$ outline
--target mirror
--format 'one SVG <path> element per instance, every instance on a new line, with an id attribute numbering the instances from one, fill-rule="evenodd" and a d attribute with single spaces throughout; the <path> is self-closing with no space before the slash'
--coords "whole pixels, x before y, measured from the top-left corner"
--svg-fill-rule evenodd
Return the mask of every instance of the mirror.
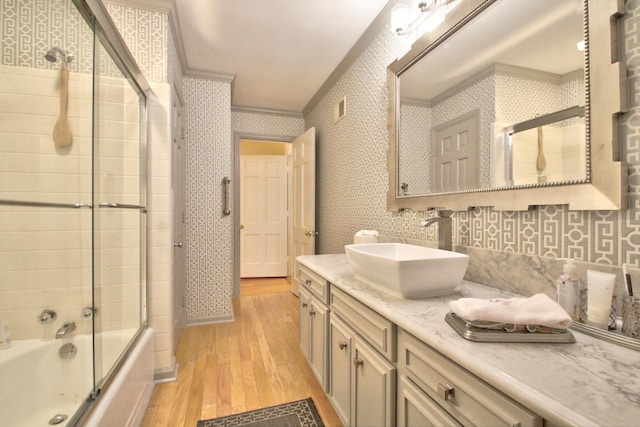
<path id="1" fill-rule="evenodd" d="M 527 210 L 531 205 L 568 204 L 570 209 L 625 209 L 626 168 L 618 159 L 616 116 L 625 109 L 624 98 L 627 70 L 617 61 L 616 34 L 616 17 L 622 14 L 617 1 L 543 0 L 522 3 L 505 0 L 461 0 L 438 27 L 417 41 L 407 55 L 391 64 L 388 69 L 390 100 L 388 169 L 389 173 L 388 210 L 442 208 L 460 210 L 475 206 L 492 206 L 499 210 Z M 569 192 L 562 188 L 568 185 L 576 186 Z"/>

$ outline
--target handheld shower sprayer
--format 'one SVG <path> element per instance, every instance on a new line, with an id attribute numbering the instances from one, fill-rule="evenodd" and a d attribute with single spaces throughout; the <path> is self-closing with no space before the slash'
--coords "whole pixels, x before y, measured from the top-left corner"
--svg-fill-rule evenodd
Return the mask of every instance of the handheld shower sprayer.
<path id="1" fill-rule="evenodd" d="M 57 47 L 52 47 L 45 55 L 45 59 L 50 62 L 55 63 L 61 60 L 63 68 L 66 68 L 68 64 L 74 60 L 74 55 L 67 50 L 63 50 Z"/>

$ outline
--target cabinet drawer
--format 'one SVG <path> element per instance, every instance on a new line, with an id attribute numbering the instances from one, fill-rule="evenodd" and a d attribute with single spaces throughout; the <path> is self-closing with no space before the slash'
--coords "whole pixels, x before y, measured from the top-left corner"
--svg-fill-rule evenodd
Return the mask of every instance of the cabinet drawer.
<path id="1" fill-rule="evenodd" d="M 329 304 L 329 287 L 327 281 L 315 273 L 303 266 L 299 266 L 299 277 L 301 282 L 301 286 L 304 286 L 314 295 L 322 302 L 325 304 Z"/>
<path id="2" fill-rule="evenodd" d="M 531 412 L 475 376 L 403 330 L 398 330 L 398 366 L 400 371 L 411 379 L 445 410 L 464 425 L 485 426 L 542 426 L 542 418 Z"/>
<path id="3" fill-rule="evenodd" d="M 330 293 L 331 297 L 330 302 L 331 310 L 338 314 L 342 319 L 354 329 L 374 348 L 392 362 L 396 360 L 396 325 L 347 294 L 333 286 Z"/>

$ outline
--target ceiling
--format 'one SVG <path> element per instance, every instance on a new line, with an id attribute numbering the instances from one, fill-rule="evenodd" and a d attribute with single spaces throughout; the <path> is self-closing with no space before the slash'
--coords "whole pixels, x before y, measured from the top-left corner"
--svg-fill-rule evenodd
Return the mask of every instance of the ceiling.
<path id="1" fill-rule="evenodd" d="M 294 112 L 300 113 L 385 6 L 389 0 L 322 0 L 318 1 L 282 0 L 175 0 L 175 4 L 186 63 L 187 72 L 223 75 L 233 77 L 232 106 Z"/>

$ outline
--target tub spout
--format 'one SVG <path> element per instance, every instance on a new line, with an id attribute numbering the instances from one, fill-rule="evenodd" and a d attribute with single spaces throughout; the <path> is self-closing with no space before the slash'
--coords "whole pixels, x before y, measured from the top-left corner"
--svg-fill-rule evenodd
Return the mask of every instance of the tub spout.
<path id="1" fill-rule="evenodd" d="M 57 330 L 56 335 L 56 339 L 58 339 L 65 338 L 69 333 L 73 332 L 76 328 L 76 323 L 74 322 L 64 322 L 62 326 Z"/>

